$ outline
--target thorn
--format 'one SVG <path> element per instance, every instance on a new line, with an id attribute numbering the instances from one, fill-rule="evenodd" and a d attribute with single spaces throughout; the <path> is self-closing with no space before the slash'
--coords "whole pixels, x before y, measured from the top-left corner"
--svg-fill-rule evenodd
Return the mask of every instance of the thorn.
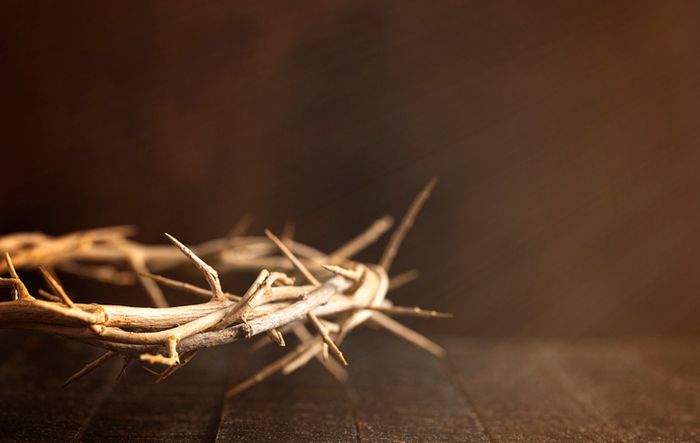
<path id="1" fill-rule="evenodd" d="M 426 337 L 396 321 L 380 312 L 373 312 L 372 318 L 376 324 L 383 327 L 398 336 L 433 354 L 438 358 L 442 358 L 446 353 L 445 349 L 440 346 Z"/>
<path id="2" fill-rule="evenodd" d="M 196 254 L 175 238 L 169 234 L 165 233 L 166 237 L 187 256 L 204 275 L 208 283 L 213 294 L 213 299 L 221 300 L 225 300 L 226 298 L 223 293 L 218 274 L 214 268 L 213 268 L 196 255 Z"/>
<path id="3" fill-rule="evenodd" d="M 363 232 L 330 254 L 331 257 L 345 259 L 349 259 L 373 243 L 387 231 L 392 227 L 394 222 L 393 217 L 387 215 L 377 220 L 368 228 Z"/>
<path id="4" fill-rule="evenodd" d="M 170 306 L 165 298 L 161 289 L 155 282 L 150 279 L 143 277 L 143 274 L 149 273 L 144 256 L 141 252 L 135 253 L 129 253 L 128 259 L 131 266 L 136 273 L 142 286 L 146 291 L 155 307 L 160 308 L 164 308 Z"/>
<path id="5" fill-rule="evenodd" d="M 329 265 L 321 264 L 321 267 L 327 270 L 343 277 L 354 282 L 359 282 L 364 274 L 364 270 L 361 266 L 353 270 L 347 269 L 340 266 L 334 265 Z"/>
<path id="6" fill-rule="evenodd" d="M 61 303 L 62 299 L 61 298 L 42 289 L 37 290 L 38 294 L 50 301 L 55 302 Z"/>
<path id="7" fill-rule="evenodd" d="M 120 380 L 125 374 L 128 367 L 134 360 L 132 357 L 126 357 L 126 355 L 123 359 L 123 364 L 121 369 L 119 373 L 116 378 L 116 381 Z"/>
<path id="8" fill-rule="evenodd" d="M 427 310 L 417 307 L 389 306 L 369 306 L 363 309 L 368 309 L 388 314 L 412 316 L 424 318 L 451 318 L 455 316 L 451 313 L 448 313 L 431 310 Z"/>
<path id="9" fill-rule="evenodd" d="M 390 238 L 389 243 L 384 252 L 378 264 L 388 272 L 400 247 L 403 240 L 413 224 L 418 214 L 434 188 L 437 185 L 438 177 L 433 177 L 424 187 L 416 197 L 401 221 L 397 229 L 392 234 Z"/>
<path id="10" fill-rule="evenodd" d="M 290 220 L 287 220 L 284 225 L 282 230 L 281 237 L 282 241 L 287 242 L 292 241 L 293 238 L 295 233 L 295 229 L 296 227 L 294 221 Z"/>
<path id="11" fill-rule="evenodd" d="M 413 269 L 406 272 L 402 273 L 390 278 L 388 288 L 389 291 L 395 290 L 412 282 L 419 278 L 419 274 L 418 270 Z"/>
<path id="12" fill-rule="evenodd" d="M 249 214 L 245 214 L 238 220 L 234 226 L 226 236 L 227 242 L 227 246 L 231 246 L 229 244 L 237 238 L 243 236 L 247 232 L 250 227 L 252 223 L 252 218 Z"/>
<path id="13" fill-rule="evenodd" d="M 10 275 L 15 281 L 15 288 L 17 292 L 17 297 L 22 300 L 33 300 L 34 298 L 29 293 L 26 287 L 19 277 L 17 273 L 11 258 L 9 252 L 5 252 L 4 255 L 5 260 L 7 269 Z"/>
<path id="14" fill-rule="evenodd" d="M 265 233 L 271 241 L 273 241 L 281 251 L 290 261 L 297 270 L 312 284 L 316 286 L 320 286 L 320 282 L 313 276 L 306 266 L 302 263 L 298 259 L 284 243 L 276 236 L 270 231 L 266 229 Z"/>
<path id="15" fill-rule="evenodd" d="M 60 284 L 56 280 L 46 268 L 40 265 L 39 269 L 43 277 L 56 295 L 61 299 L 66 306 L 73 309 L 77 309 L 77 308 Z"/>
<path id="16" fill-rule="evenodd" d="M 307 349 L 313 342 L 308 342 L 299 346 L 294 350 L 288 353 L 281 358 L 264 367 L 255 374 L 232 388 L 226 393 L 226 398 L 230 398 L 264 380 L 280 370 L 289 362 L 293 360 L 298 356 L 305 352 Z"/>
<path id="17" fill-rule="evenodd" d="M 262 269 L 252 284 L 236 304 L 231 309 L 220 323 L 220 327 L 224 328 L 231 324 L 241 317 L 245 323 L 245 316 L 249 310 L 253 308 L 252 304 L 256 296 L 262 292 L 265 282 L 270 278 L 271 273 L 265 269 Z"/>
<path id="18" fill-rule="evenodd" d="M 286 345 L 285 341 L 283 336 L 279 330 L 274 328 L 267 331 L 266 332 L 268 336 L 273 342 L 282 347 L 285 347 Z"/>
<path id="19" fill-rule="evenodd" d="M 146 272 L 138 272 L 137 274 L 140 276 L 151 279 L 166 286 L 183 291 L 203 296 L 208 298 L 213 296 L 212 290 L 204 288 L 185 282 L 169 278 L 159 275 Z M 225 296 L 231 300 L 237 301 L 241 298 L 236 295 L 228 293 L 224 293 Z"/>
<path id="20" fill-rule="evenodd" d="M 343 364 L 347 366 L 348 364 L 342 353 L 337 346 L 333 341 L 329 335 L 327 330 L 322 324 L 316 315 L 312 313 L 308 313 L 307 316 L 311 323 L 319 333 L 324 341 L 328 346 L 333 353 Z"/>
<path id="21" fill-rule="evenodd" d="M 70 261 L 66 261 L 56 265 L 62 272 L 71 274 L 82 277 L 85 277 L 116 285 L 125 286 L 134 284 L 136 279 L 133 273 L 128 271 L 121 271 L 112 266 L 104 265 L 85 265 Z"/>
<path id="22" fill-rule="evenodd" d="M 199 349 L 192 351 L 188 352 L 184 355 L 180 364 L 176 366 L 171 366 L 167 368 L 161 373 L 155 383 L 160 383 L 171 376 L 190 362 L 200 351 Z"/>
<path id="23" fill-rule="evenodd" d="M 141 366 L 141 368 L 150 374 L 156 376 L 156 377 L 160 377 L 162 374 L 146 366 Z"/>
<path id="24" fill-rule="evenodd" d="M 248 230 L 252 222 L 252 217 L 248 214 L 244 214 L 236 223 L 230 231 L 226 234 L 224 241 L 224 246 L 219 252 L 219 258 L 222 259 L 225 257 L 227 250 L 235 246 L 238 239 L 244 235 Z"/>
<path id="25" fill-rule="evenodd" d="M 108 361 L 117 355 L 117 353 L 113 351 L 109 351 L 104 354 L 95 360 L 91 362 L 86 365 L 80 370 L 67 379 L 62 385 L 62 387 L 65 387 L 103 365 Z"/>

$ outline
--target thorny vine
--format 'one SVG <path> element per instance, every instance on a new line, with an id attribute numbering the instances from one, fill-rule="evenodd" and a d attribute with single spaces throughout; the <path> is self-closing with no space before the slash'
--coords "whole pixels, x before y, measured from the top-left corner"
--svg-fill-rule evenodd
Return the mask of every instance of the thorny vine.
<path id="1" fill-rule="evenodd" d="M 339 381 L 347 380 L 347 373 L 343 366 L 348 364 L 339 347 L 352 330 L 368 321 L 388 330 L 437 356 L 445 354 L 440 346 L 396 321 L 391 316 L 447 317 L 451 315 L 418 308 L 395 306 L 385 297 L 388 291 L 411 281 L 417 276 L 414 271 L 389 278 L 388 273 L 400 245 L 437 181 L 433 179 L 421 191 L 390 238 L 388 245 L 378 264 L 355 262 L 352 257 L 391 228 L 394 220 L 388 216 L 383 217 L 354 239 L 332 253 L 326 254 L 292 240 L 290 234 L 279 237 L 266 230 L 266 237 L 243 236 L 248 220 L 243 220 L 227 237 L 206 242 L 190 249 L 172 236 L 165 234 L 173 246 L 143 245 L 128 239 L 133 230 L 129 227 L 115 227 L 77 232 L 56 238 L 39 233 L 17 233 L 0 238 L 0 251 L 5 251 L 0 273 L 10 275 L 0 279 L 0 287 L 10 288 L 13 300 L 0 303 L 0 328 L 15 328 L 45 332 L 102 348 L 107 352 L 66 380 L 66 385 L 84 376 L 117 356 L 124 358 L 124 368 L 136 360 L 166 367 L 162 372 L 154 372 L 160 382 L 184 366 L 202 350 L 265 333 L 267 337 L 253 346 L 273 342 L 285 347 L 285 335 L 292 334 L 300 341 L 297 347 L 228 391 L 230 397 L 278 372 L 289 374 L 316 357 Z M 57 278 L 57 271 L 122 285 L 140 282 L 154 303 L 154 308 L 74 303 Z M 222 290 L 219 272 L 259 269 L 257 278 L 243 295 L 237 295 Z M 208 289 L 153 273 L 165 271 L 186 261 L 191 262 L 206 278 Z M 158 284 L 187 292 L 205 299 L 202 303 L 170 308 Z M 39 268 L 49 288 L 32 295 L 18 275 L 17 270 Z M 216 258 L 218 272 L 201 257 Z M 305 280 L 304 284 L 297 284 L 290 272 L 296 272 Z"/>

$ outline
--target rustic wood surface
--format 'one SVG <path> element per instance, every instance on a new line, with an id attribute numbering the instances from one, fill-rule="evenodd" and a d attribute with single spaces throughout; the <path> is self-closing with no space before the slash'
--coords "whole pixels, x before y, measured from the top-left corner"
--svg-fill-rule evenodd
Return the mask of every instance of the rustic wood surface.
<path id="1" fill-rule="evenodd" d="M 446 361 L 437 360 L 385 333 L 368 331 L 351 338 L 344 347 L 350 362 L 351 383 L 340 385 L 313 360 L 309 366 L 287 377 L 277 376 L 231 400 L 223 401 L 224 390 L 281 352 L 272 346 L 248 354 L 243 343 L 206 351 L 182 371 L 160 384 L 153 384 L 151 375 L 134 365 L 120 381 L 114 381 L 121 367 L 116 361 L 64 390 L 60 382 L 96 353 L 88 347 L 34 334 L 2 333 L 3 359 L 0 368 L 0 437 L 1 441 L 150 441 L 154 440 L 300 442 L 582 441 L 698 441 L 700 433 L 700 341 L 696 339 L 528 339 L 437 337 L 450 352 Z"/>

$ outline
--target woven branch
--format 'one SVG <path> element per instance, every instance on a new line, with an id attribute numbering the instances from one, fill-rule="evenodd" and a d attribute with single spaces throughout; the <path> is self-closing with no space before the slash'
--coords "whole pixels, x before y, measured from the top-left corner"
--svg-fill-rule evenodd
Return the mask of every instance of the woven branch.
<path id="1" fill-rule="evenodd" d="M 301 342 L 296 348 L 229 391 L 230 397 L 277 372 L 290 373 L 316 358 L 340 381 L 348 378 L 343 366 L 348 364 L 339 347 L 348 334 L 368 320 L 441 357 L 445 352 L 440 346 L 393 320 L 389 316 L 408 315 L 430 318 L 450 315 L 418 308 L 394 306 L 386 297 L 388 291 L 415 278 L 415 272 L 400 275 L 392 282 L 387 273 L 405 235 L 435 184 L 433 179 L 421 192 L 394 233 L 379 265 L 353 261 L 351 257 L 379 238 L 393 223 L 391 217 L 383 217 L 355 238 L 329 255 L 294 241 L 287 235 L 281 239 L 266 230 L 267 237 L 243 236 L 243 228 L 237 226 L 228 237 L 213 240 L 190 248 L 166 233 L 173 246 L 138 244 L 127 237 L 133 233 L 132 227 L 115 227 L 77 232 L 56 238 L 39 233 L 21 233 L 0 237 L 0 250 L 6 251 L 0 272 L 10 276 L 0 279 L 0 287 L 10 288 L 12 301 L 0 302 L 0 327 L 40 331 L 102 348 L 107 352 L 68 379 L 65 384 L 73 382 L 117 356 L 123 356 L 126 366 L 135 360 L 167 367 L 157 375 L 158 382 L 174 373 L 204 349 L 264 334 L 263 340 L 285 346 L 285 335 L 292 334 Z M 55 276 L 55 272 L 63 272 L 121 285 L 142 282 L 155 308 L 74 303 Z M 240 295 L 224 292 L 218 274 L 242 269 L 259 271 L 259 275 L 245 293 Z M 191 262 L 205 278 L 208 288 L 154 274 Z M 50 289 L 37 291 L 40 300 L 29 292 L 16 270 L 39 268 Z M 185 291 L 203 300 L 190 305 L 170 307 L 158 284 Z M 298 285 L 288 272 L 297 272 L 307 283 Z M 328 357 L 334 355 L 340 365 Z"/>

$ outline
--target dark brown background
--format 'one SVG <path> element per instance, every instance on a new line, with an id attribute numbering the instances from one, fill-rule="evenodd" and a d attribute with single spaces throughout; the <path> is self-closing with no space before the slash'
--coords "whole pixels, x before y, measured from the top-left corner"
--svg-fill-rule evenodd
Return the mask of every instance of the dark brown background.
<path id="1" fill-rule="evenodd" d="M 700 243 L 700 163 L 700 2 L 393 2 L 211 3 L 136 2 L 3 2 L 0 8 L 0 46 L 2 102 L 2 232 L 39 229 L 54 233 L 112 224 L 135 223 L 141 227 L 140 240 L 161 242 L 165 229 L 192 243 L 223 234 L 245 213 L 255 215 L 255 229 L 280 229 L 287 217 L 296 221 L 298 239 L 329 251 L 386 212 L 399 217 L 422 184 L 435 174 L 443 180 L 398 257 L 395 271 L 420 268 L 422 280 L 396 295 L 397 302 L 455 311 L 456 320 L 422 325 L 423 329 L 481 335 L 698 334 Z M 380 248 L 362 258 L 377 259 Z"/>

